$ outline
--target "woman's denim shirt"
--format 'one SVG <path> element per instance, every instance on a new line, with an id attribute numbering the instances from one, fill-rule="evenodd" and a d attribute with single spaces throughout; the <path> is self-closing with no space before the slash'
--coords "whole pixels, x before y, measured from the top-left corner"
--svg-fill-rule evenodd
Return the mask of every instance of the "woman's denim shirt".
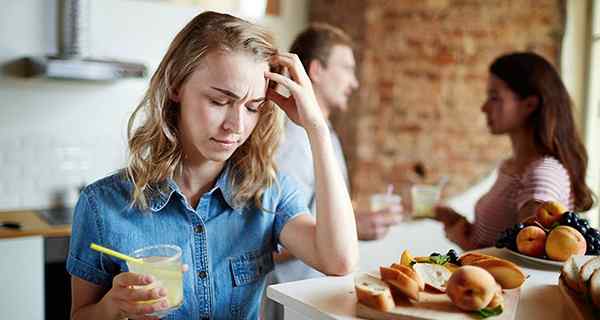
<path id="1" fill-rule="evenodd" d="M 90 243 L 96 243 L 121 252 L 128 253 L 145 246 L 161 244 L 174 244 L 182 248 L 182 262 L 189 265 L 189 271 L 184 274 L 184 304 L 177 310 L 164 319 L 258 319 L 259 301 L 264 288 L 265 275 L 273 269 L 272 252 L 276 249 L 283 226 L 293 217 L 300 213 L 307 212 L 305 195 L 291 178 L 281 175 L 276 178 L 278 182 L 266 190 L 262 198 L 264 210 L 257 209 L 254 205 L 243 208 L 234 208 L 232 194 L 226 167 L 211 190 L 201 197 L 196 209 L 191 208 L 174 181 L 168 180 L 149 197 L 149 210 L 143 211 L 131 205 L 132 185 L 122 172 L 102 179 L 86 187 L 82 193 L 75 209 L 67 268 L 69 274 L 106 288 L 111 288 L 113 276 L 128 270 L 125 262 L 90 249 Z"/>

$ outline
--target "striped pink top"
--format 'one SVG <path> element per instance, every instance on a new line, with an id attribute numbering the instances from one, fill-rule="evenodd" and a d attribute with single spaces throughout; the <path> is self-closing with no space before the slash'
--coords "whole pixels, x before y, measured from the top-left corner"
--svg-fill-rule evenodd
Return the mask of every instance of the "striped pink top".
<path id="1" fill-rule="evenodd" d="M 490 246 L 494 244 L 501 232 L 526 218 L 519 216 L 519 211 L 529 200 L 546 201 L 557 201 L 566 206 L 569 210 L 573 210 L 573 202 L 570 179 L 567 171 L 559 161 L 552 157 L 543 157 L 531 163 L 520 176 L 511 175 L 503 171 L 503 164 L 500 168 L 497 179 L 490 191 L 479 199 L 475 207 L 475 221 L 472 236 L 472 240 L 481 246 Z"/>

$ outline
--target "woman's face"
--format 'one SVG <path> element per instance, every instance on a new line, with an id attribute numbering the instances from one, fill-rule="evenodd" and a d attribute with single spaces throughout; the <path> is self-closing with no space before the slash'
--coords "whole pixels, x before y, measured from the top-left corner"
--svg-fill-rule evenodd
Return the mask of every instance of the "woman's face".
<path id="1" fill-rule="evenodd" d="M 486 116 L 487 126 L 492 134 L 502 134 L 511 133 L 521 129 L 525 126 L 528 117 L 532 110 L 524 104 L 524 100 L 520 99 L 505 83 L 505 82 L 494 75 L 490 74 L 487 85 L 487 98 L 481 109 Z"/>
<path id="2" fill-rule="evenodd" d="M 215 51 L 206 55 L 196 69 L 183 84 L 174 99 L 180 103 L 181 107 L 180 117 L 178 126 L 181 137 L 184 152 L 188 159 L 224 162 L 248 139 L 259 119 L 260 108 L 265 99 L 266 87 L 267 83 L 264 74 L 269 68 L 268 63 L 259 61 L 253 57 L 246 54 Z"/>

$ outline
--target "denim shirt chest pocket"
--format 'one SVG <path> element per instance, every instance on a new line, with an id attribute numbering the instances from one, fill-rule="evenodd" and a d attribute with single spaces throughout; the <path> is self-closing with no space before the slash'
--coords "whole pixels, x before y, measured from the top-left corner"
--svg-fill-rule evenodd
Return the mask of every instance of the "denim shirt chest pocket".
<path id="1" fill-rule="evenodd" d="M 245 315 L 252 314 L 252 308 L 255 308 L 254 304 L 248 302 L 256 301 L 255 297 L 261 295 L 266 274 L 273 270 L 274 264 L 271 250 L 264 247 L 264 249 L 247 252 L 239 256 L 230 258 L 230 263 L 233 279 L 233 288 L 231 306 L 231 314 L 233 319 L 243 319 Z"/>

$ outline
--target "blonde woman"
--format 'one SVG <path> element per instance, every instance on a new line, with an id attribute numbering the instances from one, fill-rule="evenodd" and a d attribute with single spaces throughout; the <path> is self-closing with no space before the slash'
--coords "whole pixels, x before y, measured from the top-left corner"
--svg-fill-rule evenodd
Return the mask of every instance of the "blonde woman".
<path id="1" fill-rule="evenodd" d="M 165 288 L 141 289 L 135 286 L 150 284 L 154 278 L 129 272 L 124 262 L 90 250 L 89 245 L 93 242 L 127 253 L 141 247 L 156 244 L 173 244 L 182 248 L 182 259 L 188 270 L 184 275 L 184 303 L 168 319 L 255 319 L 258 315 L 259 299 L 263 290 L 265 275 L 273 268 L 272 253 L 279 244 L 316 269 L 330 275 L 342 275 L 351 271 L 359 259 L 353 210 L 341 174 L 334 157 L 327 124 L 319 110 L 310 82 L 298 58 L 289 53 L 277 53 L 270 35 L 255 25 L 228 15 L 206 12 L 197 16 L 176 36 L 152 79 L 147 93 L 130 119 L 129 128 L 130 161 L 126 169 L 96 182 L 84 189 L 76 208 L 67 268 L 72 277 L 72 319 L 145 319 L 168 307 Z M 282 126 L 282 113 L 275 103 L 308 133 L 315 160 L 318 216 L 315 220 L 308 212 L 304 193 L 287 177 L 277 174 L 273 159 Z M 291 94 L 286 98 L 272 89 L 268 82 L 286 87 Z M 271 72 L 275 68 L 286 68 L 290 78 Z M 153 303 L 137 303 L 155 299 Z"/>

